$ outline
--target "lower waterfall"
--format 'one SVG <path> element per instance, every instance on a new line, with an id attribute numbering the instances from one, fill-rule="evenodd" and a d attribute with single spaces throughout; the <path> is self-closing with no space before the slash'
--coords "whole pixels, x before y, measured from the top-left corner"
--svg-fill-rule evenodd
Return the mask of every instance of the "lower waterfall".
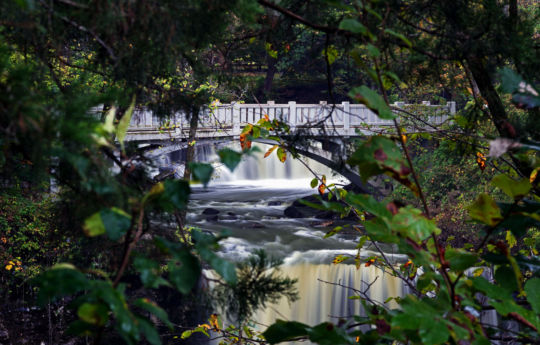
<path id="1" fill-rule="evenodd" d="M 284 276 L 298 279 L 297 287 L 301 298 L 290 305 L 284 298 L 277 304 L 268 305 L 266 309 L 257 312 L 253 319 L 267 327 L 278 319 L 301 322 L 312 326 L 327 321 L 337 323 L 339 319 L 346 319 L 356 315 L 362 315 L 361 301 L 349 298 L 358 294 L 355 290 L 365 292 L 369 298 L 382 304 L 390 297 L 403 297 L 403 284 L 399 279 L 374 266 L 366 267 L 362 266 L 357 269 L 355 265 L 339 264 L 318 264 L 303 263 L 294 265 L 283 265 L 280 270 Z M 393 300 L 386 304 L 389 308 L 395 308 L 396 304 Z"/>

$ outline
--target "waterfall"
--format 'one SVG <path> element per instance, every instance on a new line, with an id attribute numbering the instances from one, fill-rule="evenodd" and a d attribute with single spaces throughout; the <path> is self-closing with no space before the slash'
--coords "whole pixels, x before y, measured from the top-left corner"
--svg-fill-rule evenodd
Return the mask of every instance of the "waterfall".
<path id="1" fill-rule="evenodd" d="M 259 331 L 263 331 L 278 319 L 302 322 L 311 326 L 327 321 L 338 323 L 340 318 L 347 319 L 354 315 L 364 315 L 360 301 L 348 298 L 357 295 L 355 289 L 366 293 L 369 298 L 390 308 L 397 307 L 394 301 L 384 302 L 390 297 L 402 297 L 406 292 L 401 280 L 374 266 L 365 267 L 346 264 L 331 264 L 333 258 L 340 254 L 354 257 L 357 253 L 355 234 L 323 238 L 327 232 L 345 220 L 335 220 L 335 225 L 321 225 L 325 220 L 313 218 L 293 219 L 284 216 L 284 209 L 300 198 L 318 192 L 310 187 L 310 180 L 314 177 L 310 170 L 327 177 L 327 183 L 347 183 L 342 177 L 334 175 L 329 168 L 309 159 L 304 159 L 303 163 L 288 156 L 284 164 L 280 162 L 274 153 L 263 159 L 264 153 L 272 146 L 252 143 L 262 151 L 251 156 L 245 154 L 235 171 L 231 172 L 219 162 L 218 150 L 227 147 L 240 152 L 239 143 L 198 144 L 195 155 L 197 161 L 212 163 L 215 169 L 214 177 L 206 188 L 194 186 L 188 214 L 188 224 L 204 231 L 218 233 L 224 229 L 228 230 L 230 237 L 220 241 L 221 247 L 219 255 L 228 260 L 237 261 L 245 260 L 255 249 L 264 249 L 269 255 L 283 259 L 284 263 L 280 268 L 281 275 L 296 279 L 300 299 L 289 305 L 285 298 L 257 311 L 250 319 L 256 322 L 252 326 Z M 169 154 L 167 159 L 163 160 L 163 165 L 176 166 L 184 162 L 183 152 L 178 151 Z M 387 245 L 388 256 L 394 262 L 405 262 L 405 256 L 394 253 L 395 248 Z M 366 246 L 360 251 L 363 262 L 375 253 Z M 207 216 L 204 211 L 211 208 L 214 216 Z M 214 272 L 205 272 L 209 277 L 216 277 Z M 221 310 L 221 314 L 224 319 L 227 312 Z M 231 324 L 225 320 L 225 326 Z"/>
<path id="2" fill-rule="evenodd" d="M 268 305 L 266 309 L 258 312 L 253 318 L 262 324 L 267 326 L 279 319 L 302 322 L 311 326 L 327 321 L 336 323 L 340 318 L 347 319 L 354 315 L 363 315 L 360 301 L 348 298 L 357 294 L 353 289 L 365 292 L 372 300 L 382 303 L 390 297 L 403 297 L 403 286 L 400 280 L 374 266 L 358 268 L 354 265 L 338 264 L 320 264 L 302 263 L 294 265 L 285 265 L 281 267 L 281 271 L 284 276 L 298 279 L 297 287 L 301 298 L 290 305 L 285 298 L 276 304 Z M 396 308 L 395 302 L 391 301 L 386 305 L 391 308 Z"/>
<path id="3" fill-rule="evenodd" d="M 227 147 L 237 151 L 241 151 L 239 143 L 235 142 L 230 142 L 226 143 L 208 143 L 197 145 L 195 152 L 195 160 L 199 162 L 206 162 L 213 163 L 215 169 L 214 176 L 211 183 L 218 183 L 239 181 L 270 180 L 293 180 L 298 182 L 302 181 L 305 185 L 309 185 L 309 180 L 314 178 L 305 165 L 306 165 L 318 174 L 325 174 L 329 180 L 333 177 L 333 181 L 344 181 L 340 176 L 334 176 L 333 172 L 327 167 L 310 159 L 301 158 L 304 164 L 298 159 L 294 159 L 288 155 L 287 160 L 283 163 L 279 162 L 275 153 L 266 158 L 263 158 L 264 153 L 273 146 L 257 143 L 253 143 L 253 147 L 261 151 L 250 155 L 244 155 L 241 162 L 235 170 L 231 172 L 219 162 L 219 158 L 217 152 L 221 149 Z M 159 166 L 163 169 L 174 169 L 183 171 L 183 163 L 185 160 L 185 154 L 183 150 L 178 150 L 159 157 L 156 161 Z"/>

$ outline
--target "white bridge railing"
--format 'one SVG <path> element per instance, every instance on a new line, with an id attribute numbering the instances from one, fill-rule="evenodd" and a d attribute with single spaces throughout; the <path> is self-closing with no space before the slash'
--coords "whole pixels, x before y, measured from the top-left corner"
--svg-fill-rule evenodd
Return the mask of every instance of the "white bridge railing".
<path id="1" fill-rule="evenodd" d="M 245 125 L 256 122 L 266 115 L 272 120 L 277 119 L 287 122 L 292 129 L 310 128 L 317 124 L 319 129 L 324 126 L 327 135 L 334 136 L 352 136 L 357 135 L 357 130 L 364 135 L 387 129 L 393 125 L 393 121 L 381 119 L 363 104 L 352 104 L 345 102 L 334 106 L 321 102 L 317 104 L 298 104 L 292 101 L 285 104 L 277 104 L 270 101 L 265 104 L 221 104 L 212 108 L 204 108 L 199 116 L 199 124 L 197 132 L 197 138 L 221 138 L 238 136 Z M 135 111 L 125 140 L 136 141 L 148 141 L 186 138 L 189 130 L 189 123 L 184 114 L 179 113 L 167 119 L 159 118 L 147 110 L 141 109 Z M 449 102 L 445 105 L 432 105 L 428 102 L 416 105 L 407 104 L 397 101 L 393 106 L 405 109 L 414 114 L 420 113 L 426 127 L 422 130 L 428 131 L 432 130 L 432 126 L 437 126 L 448 120 L 449 116 L 455 113 L 456 107 L 455 102 Z"/>

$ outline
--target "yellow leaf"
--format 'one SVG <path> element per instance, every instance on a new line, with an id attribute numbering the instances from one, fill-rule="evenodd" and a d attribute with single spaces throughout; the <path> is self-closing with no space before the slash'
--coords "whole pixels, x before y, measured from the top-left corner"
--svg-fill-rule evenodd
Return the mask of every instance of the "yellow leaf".
<path id="1" fill-rule="evenodd" d="M 214 330 L 215 330 L 219 331 L 220 329 L 218 318 L 218 315 L 214 313 L 215 314 L 211 314 L 209 321 Z"/>
<path id="2" fill-rule="evenodd" d="M 275 145 L 272 147 L 265 153 L 264 158 L 268 157 L 278 146 L 279 145 Z"/>
<path id="3" fill-rule="evenodd" d="M 540 167 L 535 168 L 532 172 L 531 172 L 529 180 L 531 184 L 533 184 L 537 177 L 539 170 L 540 172 Z"/>
<path id="4" fill-rule="evenodd" d="M 477 277 L 481 276 L 484 271 L 484 269 L 483 268 L 479 268 L 477 269 L 473 272 L 473 276 L 476 277 Z"/>

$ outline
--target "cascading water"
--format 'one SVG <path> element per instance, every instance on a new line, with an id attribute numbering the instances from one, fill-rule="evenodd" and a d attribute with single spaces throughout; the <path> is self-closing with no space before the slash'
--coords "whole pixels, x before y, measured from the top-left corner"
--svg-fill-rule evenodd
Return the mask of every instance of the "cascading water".
<path id="1" fill-rule="evenodd" d="M 374 267 L 359 267 L 348 264 L 330 264 L 337 254 L 353 256 L 357 254 L 355 235 L 339 235 L 324 239 L 324 234 L 341 222 L 330 224 L 324 220 L 313 218 L 292 219 L 284 216 L 284 209 L 297 199 L 315 193 L 308 183 L 313 178 L 303 164 L 290 158 L 283 164 L 272 156 L 263 160 L 261 152 L 254 157 L 246 157 L 232 174 L 216 162 L 216 178 L 211 181 L 208 187 L 194 186 L 188 214 L 188 224 L 204 230 L 217 233 L 226 229 L 231 235 L 221 242 L 221 256 L 231 260 L 244 260 L 256 249 L 262 248 L 270 255 L 284 260 L 281 270 L 282 274 L 298 280 L 297 286 L 300 299 L 289 306 L 286 299 L 259 312 L 252 318 L 267 327 L 277 319 L 293 320 L 313 325 L 326 321 L 337 322 L 339 317 L 345 318 L 354 315 L 361 315 L 361 304 L 356 300 L 348 299 L 356 293 L 351 288 L 363 291 L 373 282 L 367 293 L 370 298 L 381 303 L 389 297 L 403 296 L 404 289 L 400 280 Z M 197 161 L 217 162 L 214 146 L 208 145 L 196 150 Z M 337 182 L 346 183 L 327 168 L 307 159 L 306 164 L 313 170 Z M 177 160 L 183 157 L 177 153 L 173 153 L 163 161 L 170 166 L 178 166 Z M 388 256 L 397 262 L 406 259 L 401 255 L 394 253 L 388 247 Z M 368 247 L 361 250 L 361 256 L 365 258 L 375 254 Z M 260 145 L 264 153 L 270 146 Z M 387 305 L 393 307 L 392 301 Z"/>

